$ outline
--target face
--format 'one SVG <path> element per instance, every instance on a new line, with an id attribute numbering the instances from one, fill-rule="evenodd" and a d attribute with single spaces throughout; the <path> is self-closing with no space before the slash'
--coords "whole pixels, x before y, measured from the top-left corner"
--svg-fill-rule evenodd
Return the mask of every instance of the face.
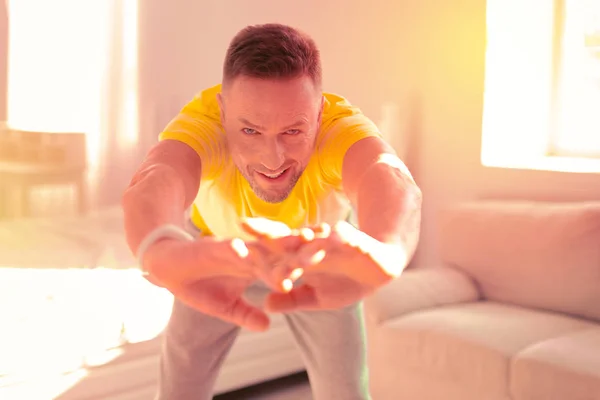
<path id="1" fill-rule="evenodd" d="M 234 162 L 257 196 L 266 202 L 275 203 L 281 202 L 287 198 L 303 172 L 313 152 L 323 104 L 323 96 L 309 77 L 302 77 L 289 80 L 264 80 L 242 76 L 234 79 L 219 97 L 222 121 L 230 153 Z"/>

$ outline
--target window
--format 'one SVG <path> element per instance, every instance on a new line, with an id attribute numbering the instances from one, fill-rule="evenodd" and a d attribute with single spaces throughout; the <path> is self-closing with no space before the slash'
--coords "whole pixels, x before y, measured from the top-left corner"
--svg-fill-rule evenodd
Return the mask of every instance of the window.
<path id="1" fill-rule="evenodd" d="M 600 171 L 600 0 L 559 0 L 544 2 L 532 0 L 488 0 L 487 15 L 487 39 L 482 148 L 482 162 L 485 166 L 533 169 L 552 169 L 578 172 Z"/>
<path id="2" fill-rule="evenodd" d="M 554 117 L 554 124 L 556 131 L 550 142 L 550 155 L 564 156 L 600 157 L 600 0 L 564 0 L 559 3 L 557 29 L 561 34 L 555 50 L 559 54 L 556 73 L 556 91 L 552 101 L 556 102 Z"/>
<path id="3" fill-rule="evenodd" d="M 146 373 L 144 361 L 157 353 L 158 348 L 134 345 L 157 343 L 153 338 L 160 334 L 170 314 L 171 294 L 146 283 L 135 268 L 136 260 L 128 260 L 129 252 L 122 233 L 122 218 L 119 206 L 80 216 L 18 221 L 2 221 L 0 227 L 0 310 L 4 324 L 0 332 L 0 398 L 62 398 L 61 393 L 76 389 L 86 397 L 111 398 L 98 393 L 138 384 L 142 380 L 151 381 L 154 363 Z M 96 168 L 103 141 L 128 146 L 137 141 L 137 0 L 7 0 L 9 20 L 8 99 L 8 125 L 15 129 L 49 132 L 83 132 L 87 135 L 90 169 Z M 116 379 L 125 372 L 139 380 Z M 113 369 L 93 370 L 112 361 Z M 100 383 L 95 373 L 105 376 Z M 114 154 L 109 154 L 109 161 L 114 161 Z M 136 363 L 131 357 L 145 360 Z M 72 392 L 69 398 L 80 398 Z"/>
<path id="4" fill-rule="evenodd" d="M 8 83 L 8 125 L 14 129 L 50 132 L 82 132 L 86 134 L 90 167 L 92 171 L 99 161 L 101 142 L 113 134 L 118 142 L 131 143 L 137 141 L 137 0 L 8 0 L 9 32 Z"/>

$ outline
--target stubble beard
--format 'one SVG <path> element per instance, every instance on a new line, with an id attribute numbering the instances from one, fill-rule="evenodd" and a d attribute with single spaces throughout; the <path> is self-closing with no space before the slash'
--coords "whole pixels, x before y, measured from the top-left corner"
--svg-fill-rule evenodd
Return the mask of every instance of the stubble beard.
<path id="1" fill-rule="evenodd" d="M 294 175 L 290 178 L 289 185 L 285 189 L 277 192 L 265 190 L 251 177 L 244 171 L 240 171 L 249 184 L 254 193 L 262 200 L 268 203 L 275 204 L 280 203 L 287 199 L 296 185 L 302 174 L 303 170 L 299 171 L 293 171 Z"/>

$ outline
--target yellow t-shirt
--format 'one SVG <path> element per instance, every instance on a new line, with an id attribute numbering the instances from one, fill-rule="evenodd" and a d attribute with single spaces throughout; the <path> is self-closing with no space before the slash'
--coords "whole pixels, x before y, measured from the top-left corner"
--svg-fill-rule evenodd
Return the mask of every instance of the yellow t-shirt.
<path id="1" fill-rule="evenodd" d="M 375 124 L 344 98 L 330 93 L 324 93 L 325 101 L 321 125 L 317 135 L 315 151 L 308 163 L 305 170 L 287 199 L 277 204 L 265 202 L 255 195 L 249 184 L 234 165 L 225 145 L 225 138 L 220 119 L 220 112 L 216 94 L 222 89 L 220 84 L 197 94 L 167 126 L 159 136 L 160 140 L 172 139 L 181 141 L 192 147 L 202 159 L 202 174 L 199 191 L 191 210 L 191 220 L 205 235 L 248 238 L 239 227 L 240 219 L 248 217 L 263 217 L 283 222 L 292 228 L 299 228 L 324 222 L 332 224 L 348 217 L 351 207 L 342 187 L 342 167 L 344 156 L 349 148 L 358 141 L 369 136 L 381 136 Z"/>

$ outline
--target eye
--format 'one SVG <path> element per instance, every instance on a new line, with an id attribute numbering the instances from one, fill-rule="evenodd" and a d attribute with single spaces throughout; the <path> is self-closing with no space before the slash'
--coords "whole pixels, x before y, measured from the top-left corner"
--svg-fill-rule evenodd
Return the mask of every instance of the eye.
<path id="1" fill-rule="evenodd" d="M 258 133 L 256 130 L 249 128 L 243 128 L 242 131 L 244 134 L 249 135 L 254 135 Z"/>
<path id="2" fill-rule="evenodd" d="M 301 131 L 298 129 L 291 129 L 287 131 L 286 130 L 285 134 L 290 135 L 296 135 L 300 133 Z"/>

